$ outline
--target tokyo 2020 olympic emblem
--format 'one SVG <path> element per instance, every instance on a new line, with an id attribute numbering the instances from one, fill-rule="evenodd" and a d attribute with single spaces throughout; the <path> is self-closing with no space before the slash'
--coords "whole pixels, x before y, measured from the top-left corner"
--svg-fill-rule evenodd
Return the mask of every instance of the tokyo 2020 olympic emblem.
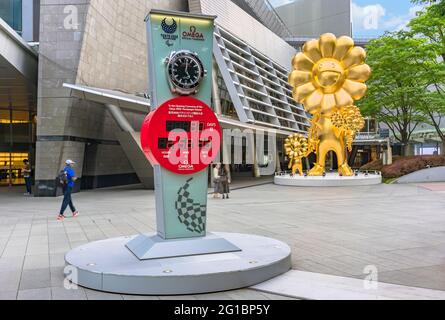
<path id="1" fill-rule="evenodd" d="M 177 23 L 175 19 L 171 18 L 172 20 L 172 24 L 167 24 L 167 18 L 164 18 L 162 21 L 161 26 L 164 32 L 168 34 L 172 34 L 176 32 L 178 27 Z"/>

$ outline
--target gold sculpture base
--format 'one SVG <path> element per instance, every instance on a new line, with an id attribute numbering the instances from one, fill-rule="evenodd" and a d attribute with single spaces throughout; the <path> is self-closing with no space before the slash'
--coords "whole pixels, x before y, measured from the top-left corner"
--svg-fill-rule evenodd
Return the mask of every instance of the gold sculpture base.
<path id="1" fill-rule="evenodd" d="M 277 185 L 292 187 L 319 187 L 323 188 L 328 187 L 341 187 L 364 186 L 377 185 L 382 183 L 382 177 L 380 173 L 374 173 L 358 172 L 351 176 L 342 176 L 335 172 L 329 172 L 322 176 L 307 176 L 293 175 L 281 173 L 276 175 L 273 182 Z"/>

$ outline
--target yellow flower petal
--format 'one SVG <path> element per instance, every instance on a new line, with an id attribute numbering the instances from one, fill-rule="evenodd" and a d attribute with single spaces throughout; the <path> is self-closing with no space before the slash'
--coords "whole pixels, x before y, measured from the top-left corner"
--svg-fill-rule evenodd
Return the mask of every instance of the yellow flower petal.
<path id="1" fill-rule="evenodd" d="M 335 50 L 336 44 L 336 37 L 334 34 L 330 33 L 326 33 L 321 36 L 319 41 L 319 45 L 321 53 L 324 58 L 331 58 L 333 55 Z"/>
<path id="2" fill-rule="evenodd" d="M 324 95 L 321 106 L 321 112 L 323 113 L 331 111 L 336 105 L 335 97 L 334 94 L 326 94 L 328 95 Z"/>
<path id="3" fill-rule="evenodd" d="M 316 90 L 312 83 L 308 83 L 304 85 L 296 88 L 294 91 L 294 97 L 297 102 L 302 103 L 307 96 L 308 96 Z"/>
<path id="4" fill-rule="evenodd" d="M 344 88 L 351 96 L 354 100 L 358 100 L 362 98 L 366 93 L 368 87 L 364 84 L 359 82 L 348 80 L 346 80 L 344 84 Z"/>
<path id="5" fill-rule="evenodd" d="M 346 90 L 342 89 L 341 89 L 336 93 L 335 94 L 335 99 L 338 107 L 348 106 L 352 105 L 354 101 L 353 100 L 351 96 Z"/>
<path id="6" fill-rule="evenodd" d="M 304 71 L 308 72 L 312 71 L 314 64 L 305 54 L 300 52 L 294 58 L 292 62 L 292 64 L 295 70 Z"/>
<path id="7" fill-rule="evenodd" d="M 312 111 L 320 108 L 321 107 L 321 103 L 323 99 L 324 95 L 321 91 L 322 90 L 316 90 L 309 96 L 308 96 L 304 102 L 304 105 L 307 111 L 311 112 Z"/>
<path id="8" fill-rule="evenodd" d="M 338 37 L 334 54 L 334 58 L 341 61 L 352 47 L 354 46 L 354 43 L 353 39 L 347 36 L 343 36 L 339 38 Z"/>
<path id="9" fill-rule="evenodd" d="M 369 78 L 371 74 L 371 69 L 367 64 L 363 64 L 361 65 L 355 66 L 349 69 L 347 78 L 354 81 L 362 82 L 362 83 L 366 82 Z"/>
<path id="10" fill-rule="evenodd" d="M 304 54 L 308 57 L 314 62 L 315 62 L 319 61 L 322 57 L 319 47 L 319 41 L 317 40 L 311 40 L 307 42 L 304 44 L 303 49 Z"/>
<path id="11" fill-rule="evenodd" d="M 359 47 L 355 47 L 347 53 L 343 61 L 342 62 L 345 69 L 347 69 L 351 67 L 351 66 L 358 65 L 362 64 L 365 61 L 366 57 L 366 52 L 363 48 Z"/>
<path id="12" fill-rule="evenodd" d="M 299 71 L 293 71 L 289 76 L 289 82 L 291 86 L 296 87 L 300 86 L 311 81 L 311 73 L 307 72 Z"/>

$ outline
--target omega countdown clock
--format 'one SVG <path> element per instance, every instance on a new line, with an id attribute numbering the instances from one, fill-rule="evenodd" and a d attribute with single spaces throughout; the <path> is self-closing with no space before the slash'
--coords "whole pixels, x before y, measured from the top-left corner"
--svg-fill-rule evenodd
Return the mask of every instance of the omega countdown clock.
<path id="1" fill-rule="evenodd" d="M 199 57 L 199 55 L 188 50 L 181 50 L 176 52 L 172 52 L 166 60 L 168 79 L 170 88 L 172 93 L 184 96 L 192 95 L 197 93 L 200 85 L 207 72 L 204 68 L 204 66 Z"/>

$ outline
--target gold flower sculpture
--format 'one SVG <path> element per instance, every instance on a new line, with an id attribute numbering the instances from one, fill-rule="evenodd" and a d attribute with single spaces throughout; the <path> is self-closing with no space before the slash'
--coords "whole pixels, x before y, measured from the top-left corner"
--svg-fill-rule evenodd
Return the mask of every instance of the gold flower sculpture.
<path id="1" fill-rule="evenodd" d="M 284 147 L 287 155 L 289 159 L 289 169 L 292 169 L 292 173 L 294 176 L 298 170 L 300 175 L 303 175 L 302 158 L 306 157 L 310 154 L 311 150 L 309 148 L 309 144 L 307 138 L 300 134 L 295 134 L 288 137 L 285 141 Z"/>
<path id="2" fill-rule="evenodd" d="M 352 149 L 353 142 L 357 133 L 365 126 L 365 121 L 358 107 L 354 106 L 344 107 L 333 113 L 331 119 L 333 126 L 342 131 L 343 134 L 345 135 L 347 148 L 351 153 Z"/>
<path id="3" fill-rule="evenodd" d="M 309 135 L 309 149 L 313 149 L 317 155 L 317 162 L 314 168 L 309 172 L 309 176 L 320 176 L 324 174 L 327 154 L 331 151 L 335 152 L 337 156 L 340 175 L 352 176 L 353 172 L 347 162 L 346 144 L 351 147 L 356 134 L 363 126 L 364 122 L 359 110 L 353 106 L 354 101 L 361 99 L 365 94 L 367 90 L 365 83 L 371 75 L 371 68 L 364 63 L 367 54 L 363 48 L 354 46 L 354 41 L 349 37 L 345 36 L 338 38 L 332 34 L 328 33 L 323 35 L 317 40 L 308 41 L 304 46 L 302 52 L 297 54 L 292 60 L 293 70 L 289 77 L 289 83 L 294 87 L 293 96 L 296 101 L 303 104 L 306 110 L 313 115 L 312 124 Z M 332 120 L 337 121 L 341 118 L 349 124 L 334 125 Z"/>

